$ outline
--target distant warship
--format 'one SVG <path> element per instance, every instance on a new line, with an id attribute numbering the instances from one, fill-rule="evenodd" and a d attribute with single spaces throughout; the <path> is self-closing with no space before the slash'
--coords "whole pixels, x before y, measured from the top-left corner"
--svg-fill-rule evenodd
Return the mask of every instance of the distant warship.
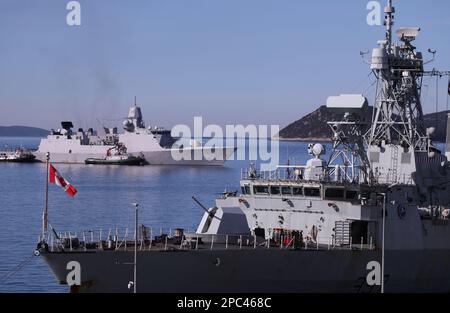
<path id="1" fill-rule="evenodd" d="M 119 134 L 117 128 L 104 128 L 104 134 L 100 135 L 91 128 L 85 131 L 81 128 L 76 132 L 72 131 L 73 125 L 71 121 L 62 122 L 62 129 L 52 130 L 48 137 L 41 140 L 38 150 L 33 153 L 39 161 L 45 162 L 47 153 L 51 153 L 51 162 L 56 163 L 80 163 L 84 164 L 87 159 L 101 159 L 106 157 L 109 150 L 120 145 L 125 146 L 129 154 L 136 157 L 144 157 L 146 164 L 157 165 L 222 165 L 235 151 L 235 147 L 203 147 L 196 140 L 191 140 L 191 146 L 184 146 L 178 143 L 178 138 L 171 137 L 171 131 L 158 127 L 145 127 L 140 107 L 135 104 L 129 109 L 128 117 L 123 121 L 124 133 Z M 180 160 L 176 160 L 171 156 L 174 150 L 190 157 Z"/>
<path id="2" fill-rule="evenodd" d="M 303 166 L 292 165 L 280 166 L 275 172 L 261 172 L 254 166 L 242 171 L 241 192 L 226 192 L 216 201 L 215 206 L 206 210 L 195 233 L 177 230 L 175 234 L 161 234 L 154 229 L 136 225 L 134 235 L 122 230 L 89 233 L 91 237 L 71 232 L 43 234 L 36 253 L 42 256 L 60 283 L 69 283 L 73 292 L 184 292 L 450 292 L 450 149 L 448 143 L 445 154 L 432 143 L 433 129 L 425 129 L 420 99 L 422 78 L 426 75 L 448 75 L 448 72 L 424 71 L 423 55 L 411 44 L 419 33 L 419 28 L 400 28 L 397 32 L 400 43 L 394 43 L 392 37 L 394 9 L 390 0 L 386 8 L 386 36 L 372 52 L 371 68 L 378 81 L 372 121 L 363 119 L 369 101 L 362 95 L 344 95 L 328 98 L 327 107 L 343 119 L 328 122 L 333 132 L 333 145 L 330 159 L 323 160 L 325 149 L 321 144 L 311 144 L 308 151 L 313 157 Z M 79 279 L 69 281 L 73 274 Z"/>

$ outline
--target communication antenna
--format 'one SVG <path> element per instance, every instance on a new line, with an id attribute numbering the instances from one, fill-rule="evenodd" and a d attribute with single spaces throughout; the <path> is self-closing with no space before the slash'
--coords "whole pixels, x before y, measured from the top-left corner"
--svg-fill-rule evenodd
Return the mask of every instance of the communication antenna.
<path id="1" fill-rule="evenodd" d="M 369 54 L 369 50 L 362 50 L 364 51 L 360 51 L 360 55 L 364 63 L 370 65 L 371 63 L 371 61 L 367 59 L 366 60 L 366 56 Z"/>
<path id="2" fill-rule="evenodd" d="M 386 6 L 384 10 L 386 14 L 384 23 L 386 27 L 386 39 L 389 45 L 388 49 L 391 49 L 392 41 L 392 27 L 394 24 L 394 18 L 395 8 L 393 7 L 392 0 L 388 0 L 387 7 Z"/>
<path id="3" fill-rule="evenodd" d="M 440 76 L 438 75 L 436 75 L 436 116 L 435 127 L 438 128 L 439 118 L 438 119 L 439 103 L 439 84 Z"/>
<path id="4" fill-rule="evenodd" d="M 437 52 L 436 50 L 428 49 L 428 52 L 432 54 L 432 59 L 429 60 L 425 62 L 424 61 L 424 65 L 428 64 L 435 61 L 435 57 Z"/>

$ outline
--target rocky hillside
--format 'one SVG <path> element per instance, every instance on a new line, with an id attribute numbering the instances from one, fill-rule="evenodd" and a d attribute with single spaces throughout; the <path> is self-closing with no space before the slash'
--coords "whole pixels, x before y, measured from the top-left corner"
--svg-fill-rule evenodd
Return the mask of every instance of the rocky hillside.
<path id="1" fill-rule="evenodd" d="M 435 141 L 441 142 L 445 142 L 446 138 L 447 119 L 447 115 L 450 111 L 443 111 L 436 113 L 432 113 L 424 115 L 425 126 L 428 127 L 434 127 L 436 128 L 436 132 L 434 138 Z"/>
<path id="2" fill-rule="evenodd" d="M 311 141 L 329 141 L 332 135 L 332 131 L 326 121 L 339 120 L 341 117 L 329 111 L 325 106 L 321 106 L 320 108 L 294 122 L 281 130 L 278 137 L 275 139 L 286 140 Z M 436 127 L 436 134 L 434 140 L 436 141 L 445 142 L 447 119 L 447 115 L 450 111 L 442 111 L 442 112 L 427 114 L 424 117 L 426 128 L 431 126 Z M 371 121 L 372 109 L 368 109 L 367 112 L 366 120 Z"/>
<path id="3" fill-rule="evenodd" d="M 0 136 L 7 137 L 46 137 L 49 133 L 49 131 L 44 129 L 34 127 L 20 126 L 0 126 Z"/>

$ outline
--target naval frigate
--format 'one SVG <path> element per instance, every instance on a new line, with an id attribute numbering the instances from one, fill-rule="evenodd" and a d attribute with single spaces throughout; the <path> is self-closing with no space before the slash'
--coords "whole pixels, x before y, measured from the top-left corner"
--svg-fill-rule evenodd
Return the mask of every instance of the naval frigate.
<path id="1" fill-rule="evenodd" d="M 69 284 L 72 292 L 288 292 L 450 292 L 450 230 L 449 217 L 450 195 L 450 151 L 448 143 L 444 153 L 432 143 L 433 128 L 425 129 L 420 96 L 423 76 L 446 74 L 424 71 L 423 55 L 411 44 L 419 33 L 419 28 L 402 28 L 397 31 L 399 42 L 395 44 L 392 35 L 394 8 L 390 0 L 386 8 L 386 36 L 373 51 L 370 66 L 377 80 L 377 87 L 372 120 L 365 120 L 368 101 L 363 95 L 344 95 L 328 98 L 327 107 L 341 117 L 328 122 L 334 134 L 331 155 L 325 160 L 325 146 L 311 143 L 308 150 L 313 157 L 304 165 L 285 165 L 272 172 L 261 172 L 253 165 L 241 172 L 240 192 L 226 192 L 217 199 L 214 207 L 206 209 L 195 233 L 179 229 L 173 234 L 161 234 L 153 229 L 136 223 L 134 234 L 129 236 L 127 231 L 115 229 L 78 234 L 69 232 L 43 234 L 35 253 L 43 257 L 59 283 Z M 450 134 L 449 122 L 447 140 Z"/>
<path id="2" fill-rule="evenodd" d="M 155 165 L 223 165 L 228 158 L 233 154 L 236 148 L 232 147 L 202 147 L 200 142 L 196 140 L 191 140 L 188 146 L 179 142 L 179 138 L 171 137 L 171 131 L 160 127 L 146 127 L 143 118 L 141 108 L 135 103 L 129 110 L 128 117 L 123 120 L 123 133 L 119 134 L 117 128 L 103 128 L 102 135 L 90 127 L 86 132 L 80 127 L 77 132 L 72 131 L 73 125 L 69 120 L 61 123 L 62 128 L 51 132 L 46 138 L 41 139 L 38 149 L 34 153 L 36 159 L 45 162 L 47 153 L 50 153 L 53 163 L 79 163 L 84 164 L 87 159 L 100 159 L 105 158 L 110 150 L 115 149 L 118 145 L 126 147 L 127 153 L 131 156 L 144 158 L 146 164 Z M 182 158 L 173 157 L 173 152 L 185 156 Z"/>

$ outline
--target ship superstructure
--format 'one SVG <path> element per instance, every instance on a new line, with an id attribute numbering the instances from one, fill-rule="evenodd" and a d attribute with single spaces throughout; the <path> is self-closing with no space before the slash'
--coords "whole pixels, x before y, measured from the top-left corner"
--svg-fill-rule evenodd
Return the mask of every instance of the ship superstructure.
<path id="1" fill-rule="evenodd" d="M 51 154 L 52 163 L 79 163 L 84 164 L 86 159 L 100 159 L 106 157 L 109 150 L 120 145 L 125 146 L 129 154 L 136 157 L 144 157 L 146 164 L 154 165 L 222 165 L 235 151 L 235 147 L 216 147 L 210 148 L 199 145 L 185 146 L 178 144 L 178 138 L 171 137 L 171 131 L 160 127 L 145 127 L 140 106 L 135 103 L 129 110 L 128 116 L 123 120 L 123 133 L 119 134 L 117 128 L 104 128 L 101 134 L 91 128 L 86 131 L 80 128 L 76 133 L 72 131 L 73 125 L 70 121 L 62 122 L 62 129 L 52 130 L 49 136 L 41 140 L 38 150 L 34 153 L 39 161 L 45 162 L 47 153 Z M 173 150 L 187 156 L 180 160 L 174 158 L 172 154 Z"/>
<path id="2" fill-rule="evenodd" d="M 389 0 L 386 9 L 386 37 L 372 53 L 371 67 L 377 79 L 377 92 L 371 121 L 366 119 L 369 101 L 362 95 L 342 95 L 328 98 L 327 107 L 342 118 L 328 122 L 333 132 L 331 156 L 325 161 L 325 145 L 312 143 L 309 147 L 311 158 L 305 165 L 285 165 L 272 172 L 260 172 L 254 164 L 241 173 L 240 192 L 225 192 L 212 207 L 205 212 L 196 231 L 156 236 L 153 229 L 142 227 L 136 230 L 139 246 L 122 233 L 110 230 L 104 239 L 75 241 L 71 233 L 61 234 L 58 240 L 50 236 L 39 244 L 39 250 L 60 282 L 65 283 L 68 261 L 77 260 L 83 269 L 81 286 L 72 287 L 72 291 L 126 291 L 126 284 L 133 276 L 133 270 L 115 265 L 133 260 L 132 249 L 137 248 L 137 290 L 143 292 L 421 292 L 450 292 L 450 161 L 432 142 L 433 128 L 424 129 L 420 94 L 422 77 L 438 73 L 423 71 L 423 56 L 411 45 L 419 32 L 419 28 L 401 28 L 397 33 L 400 43 L 394 43 L 392 32 L 394 8 Z"/>
<path id="3" fill-rule="evenodd" d="M 92 127 L 85 131 L 80 127 L 75 133 L 72 129 L 74 124 L 70 121 L 65 121 L 61 123 L 62 129 L 52 130 L 46 138 L 41 139 L 38 149 L 35 153 L 37 159 L 43 162 L 45 161 L 47 153 L 51 153 L 53 163 L 83 163 L 88 158 L 98 158 L 106 156 L 108 149 L 114 148 L 118 143 L 118 139 L 117 128 L 111 129 L 105 129 L 105 136 L 100 136 Z"/>

